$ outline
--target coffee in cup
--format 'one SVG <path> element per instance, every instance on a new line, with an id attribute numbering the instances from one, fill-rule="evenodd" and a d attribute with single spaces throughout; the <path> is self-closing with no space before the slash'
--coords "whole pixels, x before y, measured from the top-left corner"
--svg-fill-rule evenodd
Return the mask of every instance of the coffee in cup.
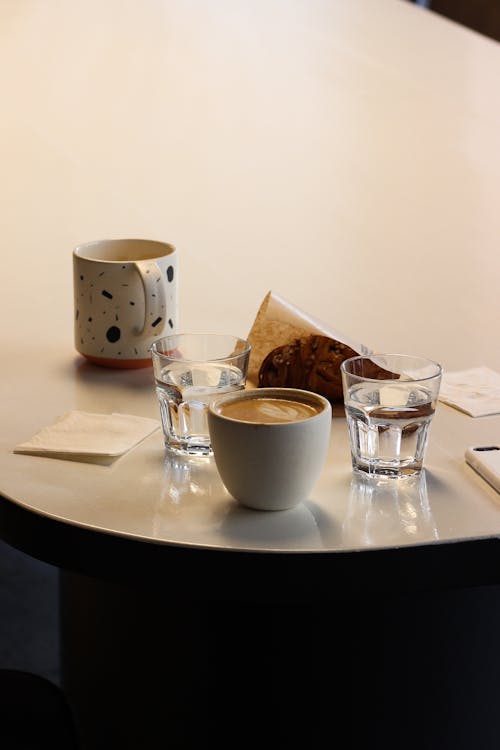
<path id="1" fill-rule="evenodd" d="M 267 424 L 293 422 L 309 418 L 318 414 L 321 409 L 317 406 L 288 398 L 256 397 L 257 398 L 235 400 L 221 406 L 220 411 L 221 415 L 242 421 L 260 424 Z"/>
<path id="2" fill-rule="evenodd" d="M 231 495 L 245 506 L 262 510 L 282 510 L 290 508 L 307 499 L 322 470 L 329 446 L 331 426 L 331 405 L 325 398 L 312 392 L 288 388 L 259 388 L 221 397 L 209 407 L 208 420 L 211 443 L 216 464 L 223 482 Z"/>

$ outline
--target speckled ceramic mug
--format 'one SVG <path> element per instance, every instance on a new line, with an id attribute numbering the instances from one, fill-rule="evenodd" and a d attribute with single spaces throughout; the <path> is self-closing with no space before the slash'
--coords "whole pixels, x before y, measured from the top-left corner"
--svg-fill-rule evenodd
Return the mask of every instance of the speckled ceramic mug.
<path id="1" fill-rule="evenodd" d="M 151 366 L 150 347 L 155 340 L 178 330 L 178 298 L 177 251 L 172 245 L 151 240 L 131 239 L 111 239 L 91 242 L 78 246 L 73 253 L 75 316 L 75 346 L 78 352 L 94 363 L 104 366 L 119 368 L 135 368 Z"/>

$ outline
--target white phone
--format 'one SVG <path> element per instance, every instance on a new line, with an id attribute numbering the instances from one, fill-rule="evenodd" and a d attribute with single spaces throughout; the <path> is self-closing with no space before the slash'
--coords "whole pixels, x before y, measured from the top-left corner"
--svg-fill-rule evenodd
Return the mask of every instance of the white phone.
<path id="1" fill-rule="evenodd" d="M 487 445 L 472 446 L 466 449 L 465 456 L 467 463 L 500 493 L 500 445 L 495 443 Z"/>

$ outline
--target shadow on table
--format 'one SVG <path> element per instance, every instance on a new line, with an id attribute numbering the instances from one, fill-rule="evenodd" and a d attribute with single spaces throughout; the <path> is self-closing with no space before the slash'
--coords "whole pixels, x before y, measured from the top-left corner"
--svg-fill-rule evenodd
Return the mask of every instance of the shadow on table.
<path id="1" fill-rule="evenodd" d="M 297 549 L 322 549 L 326 544 L 333 545 L 338 541 L 339 528 L 332 516 L 310 499 L 291 509 L 280 511 L 259 511 L 244 507 L 231 497 L 222 482 L 213 459 L 206 457 L 193 458 L 167 457 L 165 464 L 162 495 L 156 514 L 157 532 L 164 523 L 171 523 L 177 520 L 190 524 L 192 531 L 209 531 L 215 529 L 233 546 L 246 548 L 279 549 L 292 546 Z"/>
<path id="2" fill-rule="evenodd" d="M 259 511 L 245 508 L 235 502 L 230 507 L 221 525 L 220 530 L 232 543 L 250 547 L 260 547 L 264 549 L 280 549 L 294 545 L 297 550 L 304 549 L 321 549 L 323 545 L 317 520 L 308 503 L 302 503 L 292 509 L 280 511 Z"/>
<path id="3" fill-rule="evenodd" d="M 126 385 L 132 389 L 145 389 L 149 390 L 153 387 L 154 381 L 152 368 L 148 367 L 135 369 L 125 369 L 106 367 L 96 365 L 81 357 L 74 357 L 71 361 L 66 364 L 67 374 L 73 375 L 79 380 L 89 383 L 95 383 L 105 386 L 113 386 L 118 382 L 122 385 Z"/>
<path id="4" fill-rule="evenodd" d="M 76 357 L 65 362 L 64 369 L 64 376 L 75 383 L 75 409 L 94 411 L 101 407 L 99 402 L 104 401 L 111 407 L 121 411 L 133 410 L 134 398 L 141 397 L 141 414 L 144 407 L 142 396 L 150 392 L 151 398 L 151 416 L 158 417 L 158 411 L 154 387 L 152 368 L 126 369 L 109 368 L 95 365 L 80 357 Z M 116 398 L 116 405 L 113 406 L 113 398 Z M 123 400 L 130 399 L 129 403 Z M 99 401 L 96 400 L 97 393 Z"/>

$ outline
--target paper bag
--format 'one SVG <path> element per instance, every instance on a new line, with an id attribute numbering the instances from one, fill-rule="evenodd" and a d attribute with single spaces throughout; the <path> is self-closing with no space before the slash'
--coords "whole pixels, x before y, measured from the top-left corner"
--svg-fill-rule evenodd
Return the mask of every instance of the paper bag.
<path id="1" fill-rule="evenodd" d="M 249 387 L 259 387 L 259 372 L 267 356 L 279 347 L 294 343 L 297 339 L 303 340 L 315 336 L 325 337 L 349 348 L 344 358 L 358 354 L 372 354 L 372 349 L 356 341 L 299 309 L 284 299 L 270 291 L 264 299 L 259 309 L 252 327 L 247 337 L 252 347 L 249 364 L 248 379 Z M 336 411 L 343 413 L 342 400 L 337 388 L 337 396 L 332 400 L 340 403 L 341 408 Z M 337 370 L 335 377 L 340 380 L 340 372 L 336 364 Z M 316 390 L 321 393 L 321 388 L 309 387 L 308 390 Z"/>

